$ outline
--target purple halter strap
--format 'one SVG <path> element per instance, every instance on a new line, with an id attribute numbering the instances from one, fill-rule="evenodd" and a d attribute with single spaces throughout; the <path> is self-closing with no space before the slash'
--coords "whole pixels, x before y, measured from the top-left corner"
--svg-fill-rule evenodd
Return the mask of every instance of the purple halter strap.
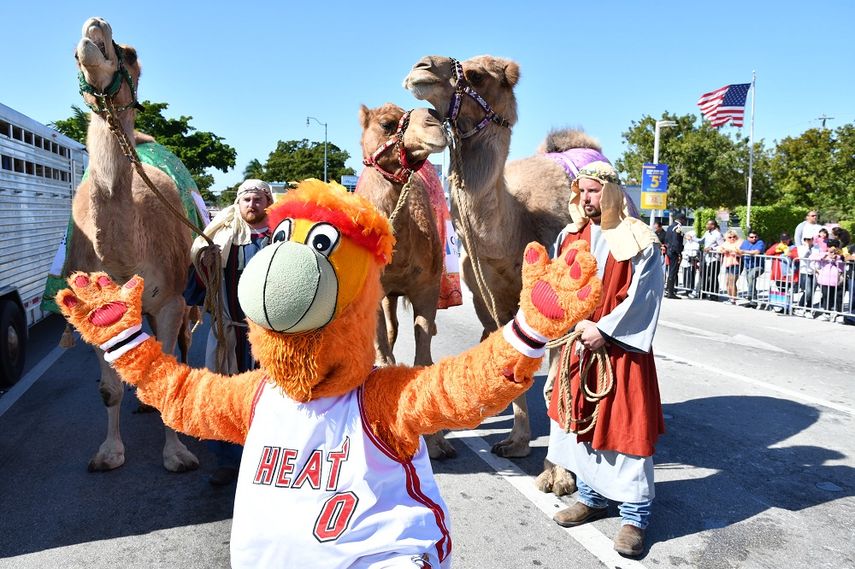
<path id="1" fill-rule="evenodd" d="M 452 62 L 456 83 L 454 94 L 452 97 L 447 115 L 450 122 L 456 125 L 456 121 L 460 111 L 464 94 L 470 97 L 481 107 L 485 114 L 484 118 L 472 129 L 458 136 L 462 139 L 468 138 L 476 134 L 483 129 L 491 122 L 503 127 L 510 128 L 510 122 L 496 114 L 489 104 L 468 83 L 463 72 L 461 63 L 457 60 L 452 58 Z"/>

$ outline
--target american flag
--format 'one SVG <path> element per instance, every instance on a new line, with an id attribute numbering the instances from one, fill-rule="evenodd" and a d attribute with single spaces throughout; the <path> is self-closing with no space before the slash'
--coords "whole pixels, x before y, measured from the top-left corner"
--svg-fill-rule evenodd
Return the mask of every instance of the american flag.
<path id="1" fill-rule="evenodd" d="M 702 113 L 711 123 L 712 127 L 720 127 L 731 121 L 733 126 L 743 127 L 744 110 L 748 92 L 751 86 L 750 82 L 744 84 L 734 84 L 725 86 L 701 96 L 697 103 Z"/>

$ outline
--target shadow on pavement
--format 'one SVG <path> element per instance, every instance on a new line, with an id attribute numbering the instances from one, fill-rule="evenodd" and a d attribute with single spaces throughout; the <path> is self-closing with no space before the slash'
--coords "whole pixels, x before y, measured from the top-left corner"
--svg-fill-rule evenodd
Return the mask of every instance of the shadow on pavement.
<path id="1" fill-rule="evenodd" d="M 820 411 L 808 405 L 777 398 L 753 396 L 723 396 L 689 400 L 684 402 L 664 405 L 667 432 L 659 441 L 654 459 L 659 479 L 651 524 L 648 530 L 648 545 L 712 529 L 726 527 L 751 518 L 771 508 L 778 508 L 794 512 L 852 496 L 855 489 L 855 468 L 843 465 L 827 465 L 828 461 L 847 458 L 833 449 L 814 446 L 777 446 L 818 422 Z M 548 435 L 545 404 L 541 395 L 544 377 L 539 375 L 528 396 L 533 438 Z M 533 447 L 530 456 L 512 461 L 531 477 L 541 473 L 546 446 Z M 452 461 L 434 462 L 434 470 L 439 473 L 455 474 L 461 469 Z M 661 472 L 681 469 L 688 471 L 685 479 L 664 481 Z M 510 430 L 512 419 L 508 408 L 505 420 L 484 426 Z M 484 437 L 492 445 L 507 436 L 505 432 Z M 491 472 L 485 462 L 477 471 Z M 465 446 L 455 440 L 459 452 Z M 564 500 L 572 504 L 576 494 Z M 617 509 L 613 504 L 611 514 L 617 516 Z"/>
<path id="2" fill-rule="evenodd" d="M 163 429 L 158 413 L 135 413 L 139 402 L 128 388 L 122 403 L 121 428 L 127 462 L 116 470 L 100 473 L 87 473 L 88 461 L 103 440 L 106 432 L 106 412 L 98 392 L 98 364 L 92 349 L 80 341 L 55 363 L 0 419 L 0 550 L 0 559 L 69 545 L 142 534 L 158 530 L 228 520 L 232 515 L 234 487 L 214 488 L 206 480 L 215 467 L 215 460 L 202 441 L 181 435 L 181 439 L 200 460 L 200 470 L 179 474 L 167 472 L 162 465 Z M 223 542 L 229 539 L 228 524 L 223 524 Z"/>

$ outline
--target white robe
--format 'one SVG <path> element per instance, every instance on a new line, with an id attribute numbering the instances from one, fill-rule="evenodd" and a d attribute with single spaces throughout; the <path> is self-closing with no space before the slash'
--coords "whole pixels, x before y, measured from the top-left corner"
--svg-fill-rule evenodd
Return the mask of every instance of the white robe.
<path id="1" fill-rule="evenodd" d="M 611 451 L 594 450 L 589 443 L 578 443 L 574 434 L 565 432 L 556 421 L 551 420 L 547 459 L 573 472 L 599 494 L 619 502 L 641 502 L 653 499 L 655 495 L 653 457 L 639 457 Z M 661 255 L 658 247 L 651 245 L 631 259 L 632 276 L 626 299 L 598 321 L 597 326 L 602 334 L 628 351 L 648 352 L 651 348 L 658 320 L 664 286 Z M 592 253 L 598 261 L 598 277 L 603 277 L 609 250 L 598 225 L 591 224 L 590 236 Z M 555 247 L 556 252 L 566 233 L 561 232 Z"/>

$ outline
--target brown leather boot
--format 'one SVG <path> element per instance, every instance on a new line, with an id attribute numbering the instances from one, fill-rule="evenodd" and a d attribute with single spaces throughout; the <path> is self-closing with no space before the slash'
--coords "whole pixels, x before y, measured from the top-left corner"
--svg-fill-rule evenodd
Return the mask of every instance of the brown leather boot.
<path id="1" fill-rule="evenodd" d="M 624 524 L 620 529 L 614 540 L 614 549 L 622 555 L 630 557 L 636 557 L 640 556 L 644 548 L 644 537 L 645 531 L 635 526 L 628 524 Z"/>
<path id="2" fill-rule="evenodd" d="M 581 502 L 577 502 L 565 509 L 558 511 L 553 517 L 554 521 L 563 527 L 573 527 L 605 517 L 607 513 L 607 508 L 591 508 Z"/>

